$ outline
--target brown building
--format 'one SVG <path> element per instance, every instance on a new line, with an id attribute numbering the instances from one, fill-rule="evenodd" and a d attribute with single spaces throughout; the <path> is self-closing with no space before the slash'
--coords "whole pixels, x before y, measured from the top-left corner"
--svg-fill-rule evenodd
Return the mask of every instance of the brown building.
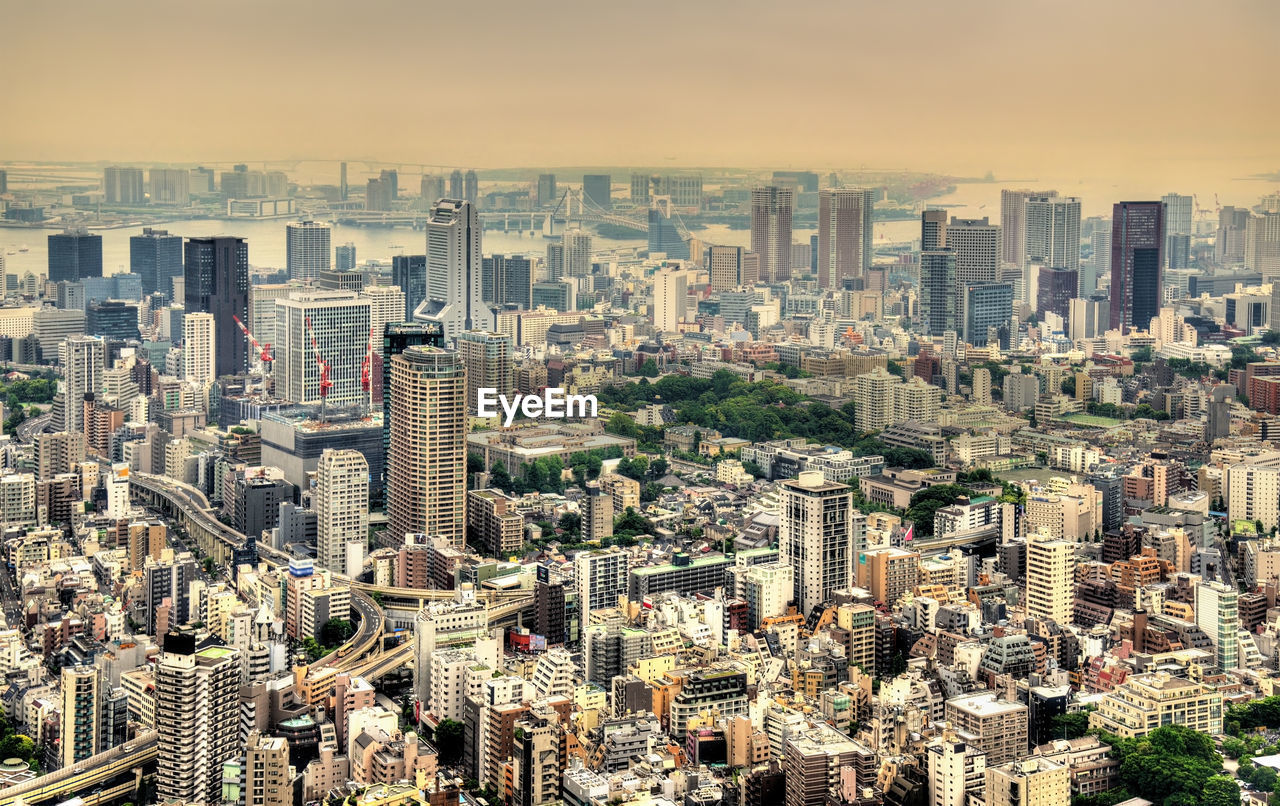
<path id="1" fill-rule="evenodd" d="M 470 490 L 467 494 L 467 543 L 489 557 L 506 557 L 519 553 L 524 543 L 524 518 L 513 510 L 515 501 L 497 489 Z"/>

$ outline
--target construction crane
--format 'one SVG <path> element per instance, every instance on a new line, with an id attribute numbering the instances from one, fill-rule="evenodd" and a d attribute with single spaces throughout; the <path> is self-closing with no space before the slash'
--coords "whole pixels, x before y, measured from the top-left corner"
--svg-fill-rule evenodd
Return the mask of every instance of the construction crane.
<path id="1" fill-rule="evenodd" d="M 310 317 L 308 315 L 305 319 L 306 328 L 319 371 L 319 387 L 320 405 L 319 422 L 326 423 L 326 412 L 327 396 L 333 384 L 330 378 L 330 363 L 324 360 L 321 355 Z"/>
<path id="2" fill-rule="evenodd" d="M 367 405 L 366 415 L 372 411 L 372 379 L 371 375 L 372 369 L 374 333 L 376 326 L 371 325 L 368 338 L 365 356 L 362 362 L 361 373 L 361 383 Z"/>
<path id="3" fill-rule="evenodd" d="M 239 328 L 251 345 L 258 356 L 263 369 L 263 383 L 265 388 L 266 380 L 266 376 L 269 374 L 274 357 L 271 343 L 263 344 L 259 343 L 238 316 L 233 315 L 233 319 Z"/>

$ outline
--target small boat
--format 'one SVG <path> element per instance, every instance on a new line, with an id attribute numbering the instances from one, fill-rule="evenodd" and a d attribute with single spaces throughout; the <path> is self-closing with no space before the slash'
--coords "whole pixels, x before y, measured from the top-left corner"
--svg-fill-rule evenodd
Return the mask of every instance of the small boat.
<path id="1" fill-rule="evenodd" d="M 18 251 L 22 253 L 25 253 L 29 251 L 29 247 L 28 246 L 24 245 L 20 247 Z"/>

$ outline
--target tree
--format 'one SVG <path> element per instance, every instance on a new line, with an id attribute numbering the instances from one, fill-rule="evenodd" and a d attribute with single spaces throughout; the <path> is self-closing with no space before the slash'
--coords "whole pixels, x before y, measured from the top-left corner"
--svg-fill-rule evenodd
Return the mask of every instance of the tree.
<path id="1" fill-rule="evenodd" d="M 624 437 L 628 437 L 634 439 L 640 436 L 640 428 L 632 418 L 626 414 L 621 412 L 616 412 L 610 416 L 605 426 L 605 430 L 609 433 Z"/>
<path id="2" fill-rule="evenodd" d="M 917 492 L 912 496 L 907 513 L 907 519 L 914 523 L 917 537 L 928 537 L 933 535 L 934 525 L 934 516 L 937 510 L 952 504 L 961 497 L 972 495 L 972 491 L 960 485 L 937 485 Z"/>
<path id="3" fill-rule="evenodd" d="M 1155 729 L 1146 736 L 1136 739 L 1121 739 L 1117 737 L 1108 737 L 1107 741 L 1112 744 L 1114 756 L 1121 761 L 1120 770 L 1121 781 L 1130 792 L 1140 792 L 1144 798 L 1157 803 L 1164 803 L 1176 793 L 1186 793 L 1195 798 L 1199 797 L 1208 779 L 1216 774 L 1221 767 L 1221 759 L 1208 736 L 1181 725 L 1170 725 Z"/>
<path id="4" fill-rule="evenodd" d="M 1083 737 L 1089 729 L 1089 713 L 1084 711 L 1055 715 L 1051 721 L 1053 738 L 1072 739 Z"/>
<path id="5" fill-rule="evenodd" d="M 581 534 L 582 520 L 581 515 L 575 512 L 567 512 L 559 519 L 559 526 L 564 532 L 567 539 L 571 535 L 576 537 Z"/>
<path id="6" fill-rule="evenodd" d="M 464 727 L 461 722 L 447 718 L 440 721 L 435 730 L 434 741 L 441 763 L 448 765 L 456 764 L 461 760 L 464 743 Z"/>
<path id="7" fill-rule="evenodd" d="M 1240 806 L 1240 790 L 1238 784 L 1228 776 L 1213 775 L 1206 782 L 1202 794 L 1200 802 L 1204 806 Z"/>
<path id="8" fill-rule="evenodd" d="M 641 377 L 650 378 L 656 378 L 659 374 L 659 369 L 654 359 L 650 358 L 644 361 L 640 367 L 638 373 Z"/>
<path id="9" fill-rule="evenodd" d="M 310 635 L 302 639 L 301 644 L 304 651 L 309 662 L 313 662 L 322 657 L 325 653 L 324 649 L 316 639 Z"/>
<path id="10" fill-rule="evenodd" d="M 320 641 L 326 647 L 331 649 L 336 648 L 344 643 L 355 634 L 356 628 L 351 621 L 344 619 L 331 619 L 322 626 Z"/>
<path id="11" fill-rule="evenodd" d="M 475 452 L 469 452 L 467 458 L 467 474 L 482 473 L 485 469 L 485 461 L 483 455 Z"/>
<path id="12" fill-rule="evenodd" d="M 490 486 L 496 489 L 506 492 L 514 492 L 513 482 L 505 462 L 499 461 L 494 464 L 490 477 Z"/>
<path id="13" fill-rule="evenodd" d="M 631 507 L 627 507 L 625 511 L 615 519 L 613 532 L 615 537 L 624 536 L 634 536 L 642 534 L 649 534 L 653 528 L 653 524 L 637 512 Z"/>
<path id="14" fill-rule="evenodd" d="M 669 463 L 664 458 L 658 458 L 649 463 L 648 471 L 648 475 L 656 479 L 666 475 L 669 469 Z"/>
<path id="15" fill-rule="evenodd" d="M 1250 783 L 1258 790 L 1266 792 L 1271 792 L 1276 789 L 1277 781 L 1277 773 L 1273 768 L 1266 766 L 1257 766 L 1250 778 Z"/>

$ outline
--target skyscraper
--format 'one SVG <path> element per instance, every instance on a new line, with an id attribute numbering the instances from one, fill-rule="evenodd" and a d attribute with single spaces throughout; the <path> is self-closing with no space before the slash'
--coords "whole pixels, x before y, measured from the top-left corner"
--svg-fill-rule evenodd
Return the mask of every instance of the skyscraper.
<path id="1" fill-rule="evenodd" d="M 618 607 L 619 597 L 626 597 L 628 590 L 627 583 L 628 565 L 626 552 L 614 547 L 609 549 L 581 551 L 574 556 L 575 578 L 583 625 L 587 624 L 589 615 L 595 610 Z"/>
<path id="2" fill-rule="evenodd" d="M 391 359 L 411 346 L 427 346 L 441 348 L 444 342 L 442 331 L 438 324 L 433 324 L 408 321 L 388 324 L 384 329 L 381 345 L 381 371 L 383 422 L 383 457 L 390 457 L 391 429 L 394 418 L 391 407 Z M 381 505 L 387 486 L 387 462 L 383 462 L 380 482 L 373 488 L 372 505 Z"/>
<path id="3" fill-rule="evenodd" d="M 506 256 L 500 255 L 485 256 L 482 261 L 482 297 L 485 302 L 499 309 L 511 306 L 524 310 L 532 308 L 533 263 L 530 258 L 516 255 Z M 562 247 L 561 243 L 548 246 L 549 251 L 552 246 Z"/>
<path id="4" fill-rule="evenodd" d="M 414 312 L 427 296 L 426 255 L 394 255 L 392 259 L 392 283 L 404 290 L 406 307 L 404 321 L 409 321 L 413 319 Z"/>
<path id="5" fill-rule="evenodd" d="M 464 174 L 462 199 L 474 205 L 478 203 L 478 176 L 476 170 L 469 170 Z"/>
<path id="6" fill-rule="evenodd" d="M 214 314 L 217 331 L 215 350 L 218 376 L 244 374 L 248 369 L 248 345 L 232 316 L 238 316 L 242 322 L 248 319 L 249 282 L 248 275 L 248 245 L 244 239 L 230 236 L 190 238 L 185 245 L 184 276 L 185 302 L 184 307 L 187 312 L 205 312 Z"/>
<path id="7" fill-rule="evenodd" d="M 611 185 L 611 175 L 583 175 L 583 195 L 588 202 L 608 211 L 612 210 Z"/>
<path id="8" fill-rule="evenodd" d="M 452 340 L 465 330 L 494 330 L 493 310 L 483 301 L 481 250 L 481 227 L 474 205 L 458 199 L 442 199 L 431 208 L 426 225 L 426 261 L 427 299 L 414 310 L 415 320 L 440 322 L 447 340 Z"/>
<path id="9" fill-rule="evenodd" d="M 482 388 L 496 389 L 498 395 L 511 395 L 513 380 L 513 347 L 511 337 L 503 333 L 476 331 L 466 331 L 457 338 L 457 350 L 465 372 L 465 399 L 468 412 L 476 415 L 478 390 Z"/>
<path id="10" fill-rule="evenodd" d="M 371 301 L 350 291 L 307 290 L 276 301 L 277 321 L 274 345 L 276 358 L 273 369 L 277 393 L 285 399 L 301 404 L 314 404 L 320 401 L 320 369 L 317 358 L 322 358 L 329 368 L 328 376 L 331 384 L 327 398 L 327 405 L 359 404 L 364 398 L 361 382 L 361 370 L 370 335 Z"/>
<path id="11" fill-rule="evenodd" d="M 956 268 L 955 311 L 963 310 L 963 294 L 969 285 L 997 281 L 999 277 L 1001 242 L 1001 229 L 999 225 L 990 225 L 988 217 L 980 219 L 964 219 L 952 218 L 946 230 L 947 248 L 954 254 Z"/>
<path id="12" fill-rule="evenodd" d="M 592 240 L 590 234 L 579 229 L 574 229 L 565 233 L 562 240 L 564 245 L 564 276 L 575 277 L 584 277 L 591 275 L 592 265 Z"/>
<path id="13" fill-rule="evenodd" d="M 357 249 L 354 243 L 349 242 L 335 247 L 335 267 L 338 272 L 355 270 Z"/>
<path id="14" fill-rule="evenodd" d="M 1217 667 L 1228 672 L 1240 666 L 1238 633 L 1240 629 L 1238 593 L 1234 588 L 1215 581 L 1208 581 L 1197 584 L 1195 605 L 1196 625 L 1212 640 Z"/>
<path id="15" fill-rule="evenodd" d="M 1165 209 L 1166 231 L 1167 235 L 1193 235 L 1193 207 L 1194 197 L 1170 192 L 1161 198 Z"/>
<path id="16" fill-rule="evenodd" d="M 922 331 L 929 335 L 940 336 L 948 330 L 956 330 L 957 280 L 957 262 L 955 253 L 948 248 L 922 253 L 920 257 L 920 281 L 919 302 Z"/>
<path id="17" fill-rule="evenodd" d="M 679 330 L 679 325 L 687 318 L 687 276 L 684 270 L 664 269 L 653 274 L 653 288 L 654 328 L 661 332 L 673 332 Z"/>
<path id="18" fill-rule="evenodd" d="M 138 168 L 115 166 L 109 166 L 104 169 L 103 190 L 106 204 L 114 205 L 137 206 L 145 205 L 146 201 L 143 170 Z"/>
<path id="19" fill-rule="evenodd" d="M 1038 269 L 1037 297 L 1036 308 L 1037 316 L 1042 318 L 1049 311 L 1068 319 L 1070 314 L 1070 301 L 1076 297 L 1079 283 L 1079 271 L 1046 265 L 1028 264 Z"/>
<path id="20" fill-rule="evenodd" d="M 794 198 L 792 189 L 773 186 L 754 188 L 751 192 L 751 251 L 760 256 L 760 277 L 764 283 L 773 283 L 784 281 L 790 278 L 791 262 L 792 222 Z M 819 271 L 822 272 L 820 247 Z"/>
<path id="21" fill-rule="evenodd" d="M 312 503 L 317 518 L 317 563 L 332 572 L 354 578 L 360 575 L 368 533 L 369 495 L 370 483 L 368 462 L 360 452 L 353 450 L 328 450 L 324 451 L 319 460 Z"/>
<path id="22" fill-rule="evenodd" d="M 103 277 L 102 240 L 101 235 L 89 233 L 86 229 L 69 229 L 61 233 L 49 234 L 48 239 L 48 281 L 55 283 L 61 281 L 75 281 L 90 277 Z"/>
<path id="23" fill-rule="evenodd" d="M 705 254 L 705 262 L 710 278 L 711 287 L 713 291 L 731 290 L 743 286 L 753 286 L 758 278 L 758 256 L 740 247 L 722 246 L 709 246 Z"/>
<path id="24" fill-rule="evenodd" d="M 862 278 L 870 268 L 874 252 L 872 217 L 874 203 L 873 190 L 859 188 L 822 189 L 819 193 L 818 228 L 818 280 L 820 289 L 835 289 L 843 287 L 843 281 L 849 278 Z"/>
<path id="25" fill-rule="evenodd" d="M 648 211 L 648 249 L 651 256 L 661 252 L 671 259 L 687 260 L 690 256 L 689 245 L 671 219 L 672 212 L 670 199 L 656 199 Z"/>
<path id="26" fill-rule="evenodd" d="M 54 404 L 53 430 L 59 432 L 84 433 L 83 401 L 86 394 L 99 394 L 103 389 L 105 364 L 105 345 L 102 339 L 86 336 L 74 335 L 66 338 L 58 345 L 59 361 L 63 368 L 63 374 Z"/>
<path id="27" fill-rule="evenodd" d="M 187 207 L 190 202 L 190 172 L 186 169 L 175 169 L 151 168 L 149 177 L 150 187 L 150 203 L 156 205 L 165 205 L 181 207 Z"/>
<path id="28" fill-rule="evenodd" d="M 60 747 L 62 767 L 68 768 L 102 751 L 100 722 L 103 715 L 100 706 L 106 694 L 102 687 L 103 678 L 98 668 L 91 663 L 84 665 L 62 667 L 60 675 L 62 699 Z"/>
<path id="29" fill-rule="evenodd" d="M 947 210 L 943 209 L 925 209 L 921 215 L 921 251 L 935 251 L 946 247 Z"/>
<path id="30" fill-rule="evenodd" d="M 853 567 L 865 545 L 865 525 L 854 508 L 851 488 L 845 484 L 827 481 L 821 471 L 802 471 L 797 478 L 781 481 L 783 501 L 779 529 L 780 561 L 791 566 L 794 580 L 794 605 L 806 616 L 818 605 L 828 600 L 833 592 L 854 585 Z"/>
<path id="31" fill-rule="evenodd" d="M 535 188 L 536 192 L 536 198 L 535 202 L 538 207 L 546 207 L 554 204 L 559 200 L 557 185 L 556 175 L 547 173 L 538 175 Z"/>
<path id="32" fill-rule="evenodd" d="M 173 278 L 183 276 L 183 242 L 181 236 L 171 235 L 166 231 L 144 227 L 142 234 L 130 236 L 130 273 L 140 275 L 143 294 L 162 293 L 169 299 L 174 298 Z"/>
<path id="33" fill-rule="evenodd" d="M 211 646 L 197 651 L 194 635 L 170 633 L 165 640 L 164 649 L 155 668 L 155 717 L 158 734 L 158 757 L 157 794 L 162 801 L 215 803 L 220 800 L 223 763 L 240 755 L 239 728 L 239 710 L 240 662 L 237 650 L 221 646 Z"/>
<path id="34" fill-rule="evenodd" d="M 263 736 L 258 730 L 253 730 L 247 735 L 245 753 L 244 778 L 245 785 L 244 806 L 289 806 L 293 803 L 290 775 L 290 753 L 287 739 L 275 736 Z"/>
<path id="35" fill-rule="evenodd" d="M 1110 328 L 1125 332 L 1148 329 L 1151 318 L 1158 314 L 1161 302 L 1163 251 L 1165 236 L 1163 203 L 1154 201 L 1141 202 L 1118 202 L 1113 207 L 1111 246 L 1111 291 Z"/>
<path id="36" fill-rule="evenodd" d="M 1056 191 L 1038 191 L 1026 189 L 1011 190 L 1001 189 L 1001 227 L 1002 231 L 1000 257 L 1002 262 L 1019 266 L 1024 264 L 1026 257 L 1026 200 L 1031 197 L 1050 197 L 1058 195 Z"/>
<path id="37" fill-rule="evenodd" d="M 1028 617 L 1050 619 L 1061 625 L 1070 624 L 1074 578 L 1074 560 L 1075 542 L 1061 539 L 1049 539 L 1033 536 L 1027 542 L 1026 579 L 1026 610 Z"/>
<path id="38" fill-rule="evenodd" d="M 329 271 L 331 264 L 330 226 L 326 223 L 311 221 L 290 222 L 286 227 L 287 243 L 287 267 L 290 281 L 314 282 L 321 271 Z"/>
<path id="39" fill-rule="evenodd" d="M 391 358 L 391 418 L 388 485 L 390 532 L 394 540 L 403 540 L 405 534 L 425 534 L 443 537 L 459 547 L 464 539 L 467 411 L 465 373 L 459 354 L 427 346 L 412 346 Z"/>
<path id="40" fill-rule="evenodd" d="M 965 343 L 977 347 L 988 346 L 991 329 L 1008 328 L 1012 316 L 1013 288 L 1010 283 L 983 283 L 972 285 L 966 290 L 965 305 L 962 315 L 962 328 L 961 337 Z"/>
<path id="41" fill-rule="evenodd" d="M 455 199 L 465 199 L 465 193 L 463 171 L 455 169 L 450 175 L 448 185 L 448 197 Z M 446 195 L 442 193 L 441 196 Z"/>
<path id="42" fill-rule="evenodd" d="M 199 312 L 191 312 L 183 315 L 183 349 L 182 353 L 183 371 L 183 379 L 202 386 L 216 381 L 216 323 L 213 314 Z"/>
<path id="43" fill-rule="evenodd" d="M 1039 261 L 1053 268 L 1079 269 L 1080 239 L 1080 200 L 1075 197 L 1061 197 L 1054 195 L 1029 196 L 1025 201 L 1025 262 Z"/>

